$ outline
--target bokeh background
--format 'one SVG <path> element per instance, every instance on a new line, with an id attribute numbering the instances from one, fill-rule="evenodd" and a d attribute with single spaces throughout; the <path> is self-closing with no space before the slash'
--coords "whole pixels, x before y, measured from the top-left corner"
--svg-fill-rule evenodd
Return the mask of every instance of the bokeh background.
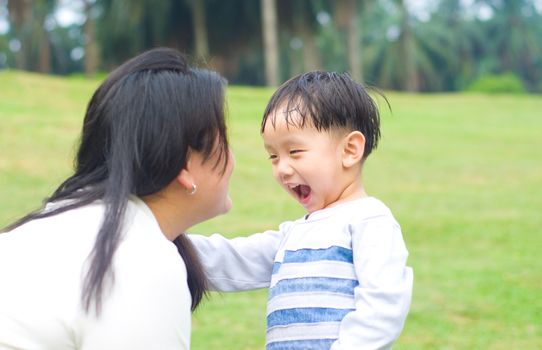
<path id="1" fill-rule="evenodd" d="M 386 89 L 414 91 L 459 91 L 467 89 L 505 89 L 517 91 L 542 92 L 542 0 L 231 0 L 0 0 L 0 69 L 12 68 L 64 75 L 78 73 L 89 75 L 108 71 L 123 61 L 148 48 L 159 46 L 175 47 L 208 64 L 223 74 L 233 84 L 275 86 L 289 77 L 304 71 L 318 69 L 348 71 L 358 80 Z"/>
<path id="2" fill-rule="evenodd" d="M 125 60 L 149 48 L 160 46 L 174 47 L 188 54 L 196 63 L 217 70 L 228 79 L 227 100 L 229 133 L 237 164 L 231 182 L 232 212 L 191 229 L 204 235 L 219 231 L 231 238 L 278 227 L 278 223 L 302 216 L 304 210 L 275 184 L 258 130 L 264 108 L 275 87 L 294 74 L 315 69 L 347 71 L 356 79 L 382 90 L 390 105 L 381 97 L 374 95 L 382 114 L 382 143 L 368 159 L 363 178 L 368 192 L 386 202 L 401 224 L 410 255 L 408 264 L 415 269 L 414 297 L 409 318 L 395 349 L 542 349 L 542 117 L 542 0 L 221 0 L 0 0 L 0 228 L 36 207 L 69 175 L 87 102 L 107 73 Z M 192 348 L 197 350 L 220 349 L 262 349 L 264 345 L 266 290 L 211 295 L 194 314 Z"/>

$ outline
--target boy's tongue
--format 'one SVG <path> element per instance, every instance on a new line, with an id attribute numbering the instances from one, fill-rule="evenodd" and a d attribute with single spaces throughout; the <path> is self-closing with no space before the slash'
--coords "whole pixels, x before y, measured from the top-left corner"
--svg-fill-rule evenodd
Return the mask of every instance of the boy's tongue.
<path id="1" fill-rule="evenodd" d="M 305 200 L 310 194 L 311 190 L 309 186 L 305 185 L 299 185 L 298 189 L 298 193 L 300 197 L 301 200 Z"/>

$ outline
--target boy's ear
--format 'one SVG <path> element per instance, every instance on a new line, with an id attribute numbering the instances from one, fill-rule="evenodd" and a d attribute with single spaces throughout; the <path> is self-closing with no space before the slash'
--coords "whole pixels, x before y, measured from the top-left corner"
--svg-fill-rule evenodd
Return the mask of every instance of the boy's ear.
<path id="1" fill-rule="evenodd" d="M 344 137 L 343 150 L 343 157 L 342 162 L 344 167 L 349 168 L 361 162 L 364 154 L 365 142 L 365 137 L 361 132 L 357 131 L 353 131 L 348 134 Z"/>

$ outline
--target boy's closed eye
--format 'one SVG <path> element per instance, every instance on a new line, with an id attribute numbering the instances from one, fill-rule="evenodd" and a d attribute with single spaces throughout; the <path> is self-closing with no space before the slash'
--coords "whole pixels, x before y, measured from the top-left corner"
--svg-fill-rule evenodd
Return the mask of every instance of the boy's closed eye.
<path id="1" fill-rule="evenodd" d="M 306 150 L 298 149 L 293 149 L 295 150 L 290 150 L 290 155 L 293 155 L 301 153 L 305 151 Z"/>

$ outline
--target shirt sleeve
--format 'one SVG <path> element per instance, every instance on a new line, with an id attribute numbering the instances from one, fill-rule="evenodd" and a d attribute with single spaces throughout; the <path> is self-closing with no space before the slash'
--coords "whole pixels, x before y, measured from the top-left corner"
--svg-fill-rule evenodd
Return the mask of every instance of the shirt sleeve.
<path id="1" fill-rule="evenodd" d="M 247 237 L 240 237 L 228 239 L 221 235 L 213 233 L 210 237 L 192 234 L 188 235 L 199 254 L 200 259 L 210 283 L 211 290 L 222 291 L 239 291 L 269 287 L 275 255 L 280 245 L 287 223 L 282 223 L 278 231 L 269 231 L 253 234 Z"/>
<path id="2" fill-rule="evenodd" d="M 347 314 L 341 322 L 338 340 L 332 345 L 331 350 L 360 349 L 390 349 L 400 334 L 410 307 L 413 283 L 413 274 L 412 269 L 406 266 L 408 252 L 405 246 L 399 224 L 391 217 L 383 216 L 367 220 L 351 227 L 354 265 L 359 284 L 355 289 L 355 310 Z"/>
<path id="3" fill-rule="evenodd" d="M 115 256 L 115 268 L 114 283 L 104 291 L 101 312 L 97 317 L 93 312 L 85 315 L 82 321 L 78 349 L 87 350 L 118 349 L 143 350 L 151 349 L 174 350 L 188 350 L 190 346 L 191 318 L 191 297 L 187 284 L 187 275 L 185 265 L 173 245 L 168 249 L 155 250 L 151 246 L 128 253 L 122 246 Z"/>

